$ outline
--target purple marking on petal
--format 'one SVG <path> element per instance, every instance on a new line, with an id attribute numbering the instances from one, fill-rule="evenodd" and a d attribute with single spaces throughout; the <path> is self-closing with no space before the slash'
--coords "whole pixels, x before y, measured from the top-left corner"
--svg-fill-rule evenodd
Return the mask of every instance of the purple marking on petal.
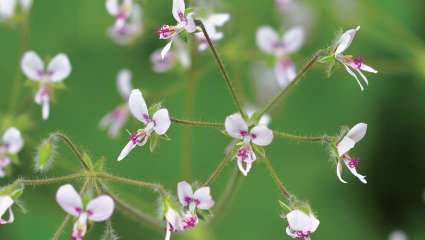
<path id="1" fill-rule="evenodd" d="M 244 137 L 248 135 L 248 132 L 243 130 L 240 130 L 239 133 L 242 137 Z"/>
<path id="2" fill-rule="evenodd" d="M 351 158 L 353 159 L 348 159 L 348 164 L 347 164 L 350 168 L 354 168 L 358 166 L 360 164 L 360 160 L 359 159 L 355 159 Z"/>
<path id="3" fill-rule="evenodd" d="M 182 11 L 179 11 L 178 14 L 178 16 L 181 22 L 185 22 L 186 23 L 187 22 L 187 18 L 186 17 Z"/>
<path id="4" fill-rule="evenodd" d="M 168 25 L 164 25 L 158 30 L 159 38 L 160 39 L 169 39 L 176 31 L 177 30 L 173 27 Z"/>
<path id="5" fill-rule="evenodd" d="M 297 236 L 297 238 L 302 239 L 306 239 L 310 236 L 311 232 L 309 231 L 305 232 L 301 231 L 295 231 L 295 233 Z"/>
<path id="6" fill-rule="evenodd" d="M 183 222 L 183 228 L 185 229 L 189 229 L 193 228 L 197 225 L 198 221 L 197 217 L 195 216 L 197 215 L 193 215 L 189 217 L 184 219 Z"/>
<path id="7" fill-rule="evenodd" d="M 92 210 L 88 210 L 87 213 L 89 216 L 93 215 L 94 214 Z"/>
<path id="8" fill-rule="evenodd" d="M 186 204 L 189 204 L 194 200 L 190 197 L 185 197 L 184 200 Z"/>
<path id="9" fill-rule="evenodd" d="M 79 214 L 80 214 L 84 211 L 80 208 L 75 208 L 75 211 Z"/>
<path id="10" fill-rule="evenodd" d="M 364 62 L 363 58 L 361 57 L 357 57 L 353 59 L 352 62 L 358 69 L 360 69 Z"/>

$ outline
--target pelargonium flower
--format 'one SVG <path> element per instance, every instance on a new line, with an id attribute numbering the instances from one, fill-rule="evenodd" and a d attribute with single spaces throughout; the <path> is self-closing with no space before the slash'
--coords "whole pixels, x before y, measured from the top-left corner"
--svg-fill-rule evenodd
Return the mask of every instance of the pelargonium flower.
<path id="1" fill-rule="evenodd" d="M 339 159 L 337 165 L 337 175 L 340 181 L 344 183 L 348 183 L 341 178 L 342 167 L 341 163 L 342 161 L 352 174 L 356 177 L 363 183 L 367 184 L 366 177 L 358 173 L 356 169 L 360 162 L 358 159 L 353 158 L 348 154 L 351 149 L 366 135 L 367 128 L 367 124 L 363 123 L 358 123 L 346 133 L 346 135 L 339 142 L 336 146 Z"/>
<path id="2" fill-rule="evenodd" d="M 184 0 L 173 0 L 173 4 L 172 11 L 173 16 L 177 22 L 177 25 L 173 26 L 168 25 L 164 25 L 158 30 L 159 38 L 162 39 L 168 39 L 169 41 L 167 45 L 163 49 L 161 53 L 161 57 L 164 58 L 170 49 L 174 39 L 183 31 L 187 31 L 188 33 L 192 33 L 196 31 L 196 26 L 195 22 L 193 18 L 193 13 L 185 14 L 186 9 Z"/>
<path id="3" fill-rule="evenodd" d="M 168 71 L 178 64 L 184 68 L 182 69 L 188 69 L 191 65 L 191 61 L 190 52 L 188 46 L 180 38 L 176 37 L 174 41 L 173 47 L 169 50 L 168 54 L 163 58 L 161 55 L 162 50 L 160 49 L 153 52 L 150 58 L 152 64 L 152 68 L 154 72 L 159 73 L 163 73 Z"/>
<path id="4" fill-rule="evenodd" d="M 3 19 L 9 19 L 15 16 L 17 7 L 19 3 L 19 5 L 24 12 L 28 12 L 31 9 L 33 1 L 31 0 L 0 0 L 0 20 Z"/>
<path id="5" fill-rule="evenodd" d="M 58 83 L 62 81 L 70 75 L 72 68 L 69 60 L 66 54 L 60 54 L 56 55 L 48 64 L 46 69 L 44 63 L 41 59 L 34 51 L 30 51 L 25 53 L 22 59 L 21 64 L 21 68 L 23 72 L 29 79 L 38 83 L 38 90 L 36 94 L 34 99 L 36 103 L 42 106 L 42 116 L 43 120 L 47 120 L 49 116 L 50 108 L 50 103 L 51 95 L 53 91 L 54 84 Z"/>
<path id="6" fill-rule="evenodd" d="M 214 206 L 214 202 L 210 193 L 210 187 L 202 187 L 193 192 L 191 185 L 185 181 L 183 181 L 178 184 L 177 192 L 178 194 L 178 198 L 183 207 L 188 207 L 191 212 L 195 212 L 196 208 L 207 210 Z"/>
<path id="7" fill-rule="evenodd" d="M 286 229 L 286 234 L 295 239 L 309 240 L 312 233 L 314 233 L 318 227 L 320 223 L 320 222 L 312 213 L 308 213 L 308 214 L 300 210 L 296 209 L 288 213 L 285 217 L 286 218 L 288 222 L 288 226 Z"/>
<path id="8" fill-rule="evenodd" d="M 116 138 L 123 126 L 127 120 L 129 115 L 129 110 L 127 104 L 123 104 L 116 107 L 114 110 L 103 117 L 100 123 L 101 128 L 108 129 L 108 133 L 112 138 Z M 121 97 L 127 101 L 130 95 L 132 88 L 131 82 L 132 76 L 131 72 L 126 69 L 119 71 L 117 78 L 117 87 Z"/>
<path id="9" fill-rule="evenodd" d="M 142 11 L 141 7 L 137 4 L 133 4 L 132 10 L 129 16 L 123 26 L 119 27 L 113 26 L 108 29 L 108 34 L 112 40 L 116 43 L 120 45 L 128 45 L 132 43 L 142 32 Z"/>
<path id="10" fill-rule="evenodd" d="M 114 209 L 114 202 L 112 198 L 106 195 L 103 195 L 91 200 L 85 207 L 80 196 L 71 184 L 66 184 L 59 188 L 56 195 L 56 199 L 58 203 L 63 209 L 67 213 L 78 218 L 74 224 L 71 239 L 74 240 L 82 240 L 85 235 L 87 231 L 87 221 L 100 222 L 105 221 L 111 217 Z"/>
<path id="11" fill-rule="evenodd" d="M 9 224 L 14 222 L 14 216 L 12 208 L 14 201 L 11 196 L 5 195 L 0 195 L 0 225 Z M 5 216 L 7 211 L 9 215 L 9 216 L 7 220 L 3 219 L 3 216 Z"/>
<path id="12" fill-rule="evenodd" d="M 130 111 L 134 117 L 145 125 L 144 128 L 138 130 L 137 132 L 130 135 L 128 144 L 124 148 L 121 152 L 118 157 L 118 161 L 122 160 L 137 146 L 141 146 L 145 145 L 151 135 L 151 134 L 164 135 L 167 131 L 171 125 L 171 121 L 169 115 L 168 110 L 164 108 L 158 110 L 150 117 L 146 103 L 140 90 L 136 89 L 131 91 L 128 103 Z"/>
<path id="13" fill-rule="evenodd" d="M 222 39 L 223 39 L 224 35 L 223 33 L 218 31 L 217 28 L 220 27 L 224 26 L 225 23 L 230 20 L 230 15 L 227 13 L 217 13 L 215 14 L 210 14 L 205 18 L 200 18 L 203 23 L 208 34 L 210 38 L 213 42 L 216 42 Z M 208 47 L 208 43 L 206 38 L 202 32 L 200 32 L 195 34 L 196 37 L 198 42 L 198 49 L 199 51 L 203 51 L 207 49 Z"/>
<path id="14" fill-rule="evenodd" d="M 256 155 L 252 148 L 251 143 L 259 146 L 267 146 L 272 142 L 273 138 L 273 133 L 267 126 L 259 124 L 251 128 L 250 129 L 248 125 L 242 117 L 240 113 L 236 113 L 229 116 L 225 119 L 225 128 L 227 133 L 232 137 L 238 140 L 240 146 L 236 154 L 237 164 L 242 174 L 246 176 L 249 172 L 252 166 L 252 164 L 256 159 Z"/>
<path id="15" fill-rule="evenodd" d="M 10 155 L 14 155 L 18 153 L 22 148 L 24 144 L 24 141 L 19 130 L 17 129 L 12 127 L 12 128 L 7 129 L 3 136 L 2 140 L 0 143 L 0 178 L 5 176 L 5 173 L 4 169 L 11 163 Z"/>
<path id="16" fill-rule="evenodd" d="M 274 69 L 274 73 L 279 84 L 282 88 L 287 86 L 296 76 L 296 70 L 295 65 L 288 57 L 288 55 L 293 53 L 300 49 L 304 41 L 304 30 L 300 27 L 294 27 L 290 29 L 280 38 L 278 34 L 274 29 L 269 26 L 263 26 L 258 29 L 256 34 L 257 44 L 261 51 L 265 53 L 270 54 L 275 56 L 277 60 Z"/>
<path id="17" fill-rule="evenodd" d="M 171 238 L 171 233 L 174 232 L 179 232 L 191 229 L 195 227 L 199 222 L 199 220 L 196 214 L 189 211 L 183 214 L 178 213 L 177 211 L 170 207 L 169 207 L 165 215 L 166 223 L 166 233 L 165 240 L 170 240 Z"/>
<path id="18" fill-rule="evenodd" d="M 338 41 L 334 54 L 334 56 L 345 68 L 348 73 L 355 78 L 360 87 L 362 91 L 365 90 L 363 86 L 357 75 L 358 74 L 364 81 L 366 85 L 368 85 L 368 81 L 367 77 L 363 73 L 363 71 L 368 72 L 374 73 L 378 73 L 378 71 L 369 66 L 365 64 L 362 57 L 354 57 L 350 55 L 343 55 L 344 51 L 350 46 L 356 34 L 360 29 L 360 25 L 354 29 L 351 29 L 342 34 L 342 35 Z"/>
<path id="19" fill-rule="evenodd" d="M 115 28 L 117 29 L 121 29 L 125 25 L 127 20 L 130 16 L 132 12 L 133 6 L 133 0 L 107 0 L 106 3 L 106 8 L 109 14 L 115 17 Z"/>

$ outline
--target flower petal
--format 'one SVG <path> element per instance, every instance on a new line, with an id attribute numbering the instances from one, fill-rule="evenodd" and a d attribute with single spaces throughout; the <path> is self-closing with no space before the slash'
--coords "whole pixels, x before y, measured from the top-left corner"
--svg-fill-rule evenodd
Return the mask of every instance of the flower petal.
<path id="1" fill-rule="evenodd" d="M 275 30 L 269 26 L 262 26 L 257 30 L 256 35 L 256 39 L 257 45 L 259 49 L 266 53 L 273 54 L 276 48 L 276 44 L 279 43 L 279 37 Z"/>
<path id="2" fill-rule="evenodd" d="M 164 47 L 161 52 L 161 58 L 164 59 L 169 51 L 170 51 L 172 44 L 172 40 L 170 40 Z"/>
<path id="3" fill-rule="evenodd" d="M 351 167 L 349 166 L 349 162 L 348 160 L 344 160 L 343 159 L 344 163 L 351 173 L 363 183 L 365 184 L 367 183 L 366 176 L 362 175 L 358 173 L 355 167 Z"/>
<path id="4" fill-rule="evenodd" d="M 33 3 L 33 0 L 20 0 L 20 3 L 21 7 L 23 10 L 28 12 L 31 8 Z"/>
<path id="5" fill-rule="evenodd" d="M 260 146 L 266 146 L 270 144 L 272 142 L 273 138 L 273 133 L 267 126 L 263 125 L 257 125 L 251 130 L 252 142 L 257 145 Z"/>
<path id="6" fill-rule="evenodd" d="M 335 55 L 338 55 L 344 52 L 351 44 L 357 32 L 358 31 L 360 30 L 360 26 L 356 27 L 358 28 L 347 30 L 349 31 L 344 32 L 342 36 L 340 38 L 337 43 L 338 45 L 335 52 Z"/>
<path id="7" fill-rule="evenodd" d="M 114 210 L 114 203 L 113 199 L 109 196 L 105 195 L 102 195 L 90 201 L 87 206 L 88 218 L 89 219 L 96 222 L 103 221 L 104 221 L 110 218 Z"/>
<path id="8" fill-rule="evenodd" d="M 116 16 L 118 14 L 120 6 L 119 5 L 119 0 L 107 0 L 106 3 L 106 8 L 109 14 L 113 16 Z"/>
<path id="9" fill-rule="evenodd" d="M 207 21 L 208 22 L 215 26 L 223 26 L 230 18 L 230 14 L 226 13 L 219 13 L 215 14 L 212 14 L 208 16 Z"/>
<path id="10" fill-rule="evenodd" d="M 293 27 L 286 32 L 283 37 L 283 44 L 284 52 L 287 54 L 292 53 L 296 51 L 303 45 L 304 41 L 304 29 L 301 27 Z"/>
<path id="11" fill-rule="evenodd" d="M 165 134 L 168 130 L 171 124 L 171 122 L 168 111 L 167 109 L 160 109 L 153 115 L 152 119 L 154 122 L 154 126 L 153 128 L 155 132 L 159 135 L 161 135 Z"/>
<path id="12" fill-rule="evenodd" d="M 191 13 L 186 17 L 187 19 L 187 23 L 185 27 L 185 28 L 187 32 L 192 33 L 196 31 L 196 25 L 193 17 L 194 15 L 195 14 Z"/>
<path id="13" fill-rule="evenodd" d="M 275 66 L 274 71 L 275 76 L 279 85 L 283 90 L 285 88 L 295 79 L 296 75 L 296 69 L 295 64 L 291 61 L 287 59 L 283 59 L 279 61 L 278 61 Z"/>
<path id="14" fill-rule="evenodd" d="M 173 4 L 172 11 L 173 16 L 178 23 L 184 21 L 185 13 L 185 4 L 184 0 L 173 0 Z"/>
<path id="15" fill-rule="evenodd" d="M 288 222 L 289 227 L 294 231 L 301 231 L 306 232 L 311 230 L 312 228 L 312 222 L 310 216 L 303 212 L 303 211 L 298 210 L 294 210 L 292 211 L 286 215 Z"/>
<path id="16" fill-rule="evenodd" d="M 339 180 L 343 183 L 348 183 L 342 178 L 341 173 L 342 173 L 342 169 L 341 160 L 338 160 L 337 166 L 336 169 L 336 173 Z"/>
<path id="17" fill-rule="evenodd" d="M 33 51 L 29 51 L 24 54 L 24 55 L 21 61 L 21 68 L 23 72 L 30 80 L 34 80 L 37 81 L 42 80 L 44 72 L 44 64 L 40 57 Z"/>
<path id="18" fill-rule="evenodd" d="M 47 70 L 49 75 L 49 79 L 54 82 L 58 82 L 63 80 L 69 76 L 71 72 L 72 69 L 71 64 L 66 54 L 61 54 L 56 55 L 53 59 L 52 59 L 48 65 Z"/>
<path id="19" fill-rule="evenodd" d="M 22 148 L 24 144 L 24 141 L 19 130 L 16 128 L 12 127 L 12 128 L 7 129 L 3 136 L 3 144 L 4 142 L 7 146 L 8 152 L 12 154 L 15 154 L 19 152 Z"/>
<path id="20" fill-rule="evenodd" d="M 346 137 L 348 137 L 357 143 L 362 139 L 363 139 L 366 134 L 367 130 L 367 124 L 365 123 L 358 123 L 350 129 L 348 133 L 347 132 Z"/>
<path id="21" fill-rule="evenodd" d="M 239 169 L 244 176 L 247 176 L 252 167 L 252 163 L 248 163 L 246 162 L 244 163 L 243 161 L 239 160 L 238 159 L 237 164 Z M 244 165 L 245 163 L 245 167 Z"/>
<path id="22" fill-rule="evenodd" d="M 161 49 L 159 49 L 157 50 L 151 54 L 150 59 L 152 64 L 152 68 L 154 72 L 158 73 L 162 73 L 166 72 L 172 68 L 175 64 L 175 57 L 173 53 L 172 52 L 168 52 L 162 59 L 161 53 Z"/>
<path id="23" fill-rule="evenodd" d="M 130 140 L 124 148 L 123 148 L 118 157 L 117 160 L 120 161 L 124 159 L 137 145 L 135 144 L 131 141 Z"/>
<path id="24" fill-rule="evenodd" d="M 42 118 L 43 120 L 47 120 L 49 116 L 50 110 L 50 106 L 49 99 L 48 96 L 46 100 L 46 97 L 42 102 Z"/>
<path id="25" fill-rule="evenodd" d="M 338 153 L 340 157 L 347 153 L 349 151 L 355 146 L 356 142 L 352 139 L 346 136 L 336 145 Z"/>
<path id="26" fill-rule="evenodd" d="M 248 126 L 242 117 L 240 113 L 236 113 L 229 116 L 225 119 L 225 127 L 226 131 L 230 136 L 234 138 L 241 139 L 243 138 L 242 133 L 247 133 L 248 129 Z"/>
<path id="27" fill-rule="evenodd" d="M 143 97 L 142 92 L 138 89 L 133 89 L 130 94 L 128 104 L 129 102 L 129 107 L 130 111 L 134 117 L 145 124 L 147 124 L 147 118 L 149 117 L 148 110 L 146 103 Z"/>
<path id="28" fill-rule="evenodd" d="M 79 215 L 83 209 L 83 204 L 80 196 L 77 192 L 72 185 L 68 184 L 61 186 L 58 190 L 56 194 L 56 200 L 61 207 L 69 214 L 73 215 L 74 216 L 79 216 Z"/>
<path id="29" fill-rule="evenodd" d="M 194 194 L 194 198 L 200 202 L 197 205 L 198 208 L 201 209 L 207 210 L 214 206 L 214 202 L 210 193 L 210 187 L 202 187 L 197 190 L 196 190 Z"/>
<path id="30" fill-rule="evenodd" d="M 0 18 L 9 18 L 15 15 L 16 7 L 16 0 L 3 0 L 1 1 L 0 2 Z"/>
<path id="31" fill-rule="evenodd" d="M 357 76 L 349 67 L 344 64 L 344 66 L 346 70 L 349 74 L 355 78 L 361 89 L 362 92 L 364 90 L 364 88 L 361 83 Z"/>
<path id="32" fill-rule="evenodd" d="M 14 203 L 14 200 L 9 196 L 0 196 L 0 218 L 1 220 L 4 214 L 5 214 L 7 210 L 11 208 Z"/>
<path id="33" fill-rule="evenodd" d="M 310 217 L 312 224 L 310 231 L 311 232 L 315 232 L 320 224 L 320 221 L 312 214 L 310 214 Z"/>
<path id="34" fill-rule="evenodd" d="M 117 87 L 120 94 L 123 98 L 127 100 L 131 92 L 132 88 L 131 81 L 132 77 L 132 73 L 128 69 L 124 69 L 120 71 L 117 76 Z"/>
<path id="35" fill-rule="evenodd" d="M 368 72 L 375 73 L 375 74 L 379 72 L 378 71 L 371 67 L 363 63 L 364 64 L 361 64 L 360 70 Z"/>
<path id="36" fill-rule="evenodd" d="M 177 190 L 178 198 L 181 204 L 186 207 L 189 203 L 186 201 L 186 197 L 187 198 L 193 199 L 194 197 L 193 191 L 191 185 L 185 181 L 181 181 L 183 182 L 178 183 Z"/>

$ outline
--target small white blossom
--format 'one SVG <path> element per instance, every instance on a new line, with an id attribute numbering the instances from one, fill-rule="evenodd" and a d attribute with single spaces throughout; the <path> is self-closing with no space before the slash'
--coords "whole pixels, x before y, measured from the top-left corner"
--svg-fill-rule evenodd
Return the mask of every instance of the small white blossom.
<path id="1" fill-rule="evenodd" d="M 311 234 L 315 232 L 318 227 L 320 223 L 320 221 L 311 213 L 308 214 L 300 210 L 294 210 L 292 211 L 286 215 L 286 218 L 288 222 L 288 226 L 286 230 L 287 235 L 295 239 L 310 240 L 310 238 Z"/>
<path id="2" fill-rule="evenodd" d="M 138 4 L 134 4 L 131 12 L 129 16 L 124 25 L 118 28 L 115 25 L 109 28 L 108 34 L 112 40 L 116 43 L 120 45 L 128 45 L 132 43 L 138 37 L 139 37 L 142 32 L 142 9 Z"/>
<path id="3" fill-rule="evenodd" d="M 211 208 L 214 204 L 214 202 L 211 196 L 209 187 L 202 187 L 193 192 L 191 185 L 185 181 L 183 181 L 178 184 L 178 188 L 177 191 L 179 200 L 183 207 L 188 207 L 191 212 L 194 212 L 196 208 L 207 210 Z"/>
<path id="4" fill-rule="evenodd" d="M 78 218 L 74 224 L 71 239 L 74 240 L 83 240 L 83 238 L 86 234 L 87 230 L 87 225 L 88 221 L 99 222 L 105 221 L 111 217 L 114 210 L 114 202 L 112 198 L 106 195 L 102 195 L 92 200 L 85 206 L 80 196 L 76 191 L 72 185 L 68 184 L 60 187 L 57 192 L 56 196 L 56 200 L 63 210 L 69 214 Z"/>
<path id="5" fill-rule="evenodd" d="M 24 144 L 24 141 L 19 130 L 15 128 L 11 128 L 7 129 L 2 138 L 0 144 L 0 178 L 4 177 L 5 173 L 4 169 L 11 163 L 10 155 L 14 155 L 18 153 L 22 148 Z"/>
<path id="6" fill-rule="evenodd" d="M 230 17 L 231 16 L 227 13 L 216 13 L 214 14 L 209 14 L 206 18 L 202 18 L 202 16 L 200 19 L 203 23 L 208 34 L 210 38 L 213 42 L 216 42 L 222 39 L 223 39 L 224 35 L 223 32 L 219 32 L 216 28 L 224 26 L 225 23 L 229 21 Z M 208 47 L 208 43 L 206 38 L 202 32 L 199 32 L 195 34 L 198 42 L 198 49 L 199 51 L 203 51 L 207 49 Z"/>
<path id="7" fill-rule="evenodd" d="M 133 0 L 107 0 L 106 3 L 106 8 L 109 14 L 115 17 L 115 25 L 114 25 L 116 29 L 121 29 L 125 25 L 127 20 L 130 16 L 132 12 L 133 6 Z"/>
<path id="8" fill-rule="evenodd" d="M 70 74 L 72 69 L 68 56 L 62 53 L 55 56 L 48 64 L 46 69 L 44 63 L 38 55 L 34 51 L 30 51 L 25 53 L 22 59 L 21 64 L 21 68 L 23 72 L 29 79 L 38 83 L 39 87 L 34 100 L 36 103 L 42 106 L 42 116 L 43 120 L 47 120 L 49 116 L 50 109 L 50 105 L 51 93 L 53 92 L 52 85 L 60 82 L 67 78 Z"/>
<path id="9" fill-rule="evenodd" d="M 11 196 L 3 195 L 1 196 L 0 197 L 0 225 L 9 224 L 14 222 L 14 216 L 12 208 L 14 201 Z M 7 220 L 4 219 L 4 215 L 5 217 L 7 211 L 9 216 Z"/>
<path id="10" fill-rule="evenodd" d="M 340 38 L 337 43 L 337 46 L 334 53 L 335 58 L 344 66 L 346 70 L 351 76 L 355 78 L 361 89 L 363 92 L 364 88 L 358 76 L 358 74 L 362 78 L 366 85 L 368 85 L 368 81 L 367 77 L 363 73 L 363 71 L 373 73 L 378 73 L 378 71 L 369 66 L 365 64 L 362 57 L 354 57 L 350 55 L 343 55 L 344 51 L 350 46 L 356 34 L 360 29 L 360 25 L 354 29 L 351 29 L 342 34 Z"/>
<path id="11" fill-rule="evenodd" d="M 174 43 L 172 47 L 164 58 L 161 55 L 162 50 L 159 49 L 152 53 L 150 59 L 152 64 L 152 68 L 154 72 L 159 73 L 163 73 L 168 71 L 178 64 L 184 68 L 182 69 L 188 69 L 191 65 L 191 59 L 189 49 L 187 45 L 180 38 L 176 37 L 174 40 Z"/>
<path id="12" fill-rule="evenodd" d="M 199 223 L 199 220 L 196 214 L 189 211 L 183 214 L 178 213 L 177 211 L 170 207 L 169 207 L 165 215 L 166 223 L 166 233 L 165 240 L 170 240 L 171 238 L 171 233 L 175 232 L 179 232 L 192 229 Z"/>
<path id="13" fill-rule="evenodd" d="M 343 162 L 345 166 L 349 169 L 349 171 L 363 183 L 367 184 L 366 177 L 358 173 L 356 169 L 360 162 L 358 159 L 353 158 L 348 154 L 351 149 L 366 135 L 367 128 L 367 124 L 363 123 L 359 123 L 352 127 L 336 146 L 339 158 L 337 165 L 337 175 L 340 181 L 344 183 L 348 183 L 341 178 L 342 167 L 341 162 Z"/>

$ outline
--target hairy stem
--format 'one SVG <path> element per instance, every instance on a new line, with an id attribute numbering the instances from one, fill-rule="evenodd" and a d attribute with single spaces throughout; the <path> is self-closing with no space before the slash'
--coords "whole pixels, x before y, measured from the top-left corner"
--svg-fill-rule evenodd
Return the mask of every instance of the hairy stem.
<path id="1" fill-rule="evenodd" d="M 74 180 L 80 179 L 84 177 L 84 174 L 78 173 L 74 174 L 65 176 L 49 178 L 41 179 L 23 179 L 19 180 L 19 182 L 25 185 L 30 186 L 35 186 L 52 184 L 57 183 Z"/>
<path id="2" fill-rule="evenodd" d="M 278 137 L 279 137 L 293 141 L 304 142 L 320 142 L 318 143 L 325 142 L 330 142 L 335 141 L 335 137 L 325 135 L 321 136 L 302 136 L 286 133 L 285 132 L 273 131 L 274 135 Z"/>
<path id="3" fill-rule="evenodd" d="M 210 128 L 223 129 L 224 127 L 225 126 L 221 123 L 210 122 L 198 121 L 187 120 L 174 118 L 170 118 L 172 122 L 177 124 L 186 125 L 194 127 L 201 127 Z"/>
<path id="4" fill-rule="evenodd" d="M 200 20 L 195 20 L 196 25 L 200 27 L 207 41 L 210 48 L 222 74 L 228 88 L 231 94 L 233 100 L 238 110 L 241 114 L 244 119 L 247 120 L 248 118 L 246 113 L 242 106 L 242 104 L 236 90 L 231 81 L 226 70 L 225 69 L 223 62 L 218 53 L 202 21 Z"/>
<path id="5" fill-rule="evenodd" d="M 232 150 L 228 152 L 222 160 L 217 166 L 216 168 L 208 178 L 203 185 L 206 186 L 207 186 L 211 185 L 222 172 L 224 169 L 226 165 L 231 159 L 233 155 L 234 152 L 233 149 Z"/>
<path id="6" fill-rule="evenodd" d="M 68 136 L 64 134 L 59 132 L 55 132 L 49 136 L 49 141 L 56 139 L 62 140 L 66 145 L 75 155 L 79 160 L 81 164 L 86 170 L 90 170 L 89 164 L 86 162 L 82 154 L 78 149 L 76 146 Z"/>
<path id="7" fill-rule="evenodd" d="M 271 162 L 268 158 L 264 158 L 263 160 L 266 166 L 266 167 L 274 181 L 277 186 L 282 194 L 282 195 L 288 199 L 292 196 L 291 194 L 286 188 L 283 183 L 280 179 L 277 173 L 273 167 Z"/>
<path id="8" fill-rule="evenodd" d="M 260 117 L 271 110 L 279 101 L 281 99 L 301 80 L 304 75 L 319 59 L 324 53 L 325 55 L 325 51 L 321 50 L 320 50 L 309 60 L 299 72 L 291 83 L 285 88 L 280 91 L 274 98 L 269 101 L 263 109 L 259 112 L 258 117 Z"/>

